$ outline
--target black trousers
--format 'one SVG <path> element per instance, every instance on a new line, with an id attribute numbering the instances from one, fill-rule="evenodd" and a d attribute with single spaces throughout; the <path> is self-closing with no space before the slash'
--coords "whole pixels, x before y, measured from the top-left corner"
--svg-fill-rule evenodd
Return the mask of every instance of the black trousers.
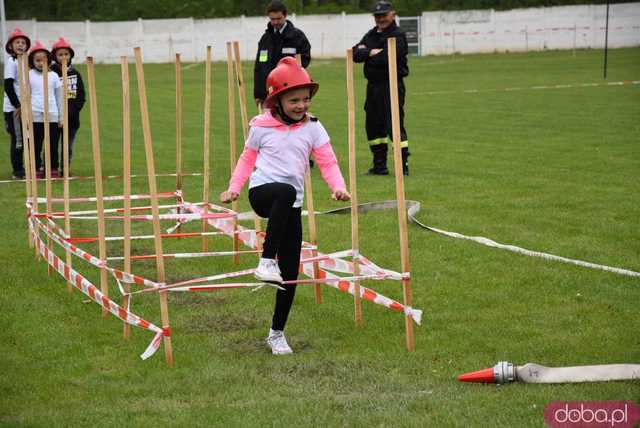
<path id="1" fill-rule="evenodd" d="M 293 186 L 283 183 L 270 183 L 249 189 L 249 200 L 252 207 L 258 215 L 268 219 L 262 257 L 274 259 L 277 255 L 281 275 L 284 281 L 294 280 L 298 278 L 302 237 L 301 208 L 294 208 L 293 205 L 296 199 L 296 191 Z M 295 296 L 296 285 L 283 285 L 284 290 L 277 290 L 276 299 L 271 329 L 283 331 Z"/>
<path id="2" fill-rule="evenodd" d="M 74 123 L 70 121 L 68 135 L 69 145 L 68 149 L 69 153 L 69 165 L 73 157 L 73 149 L 75 138 L 80 126 L 79 123 Z M 60 170 L 64 169 L 64 161 L 65 157 L 64 152 L 63 129 L 59 129 L 59 139 L 58 144 L 60 152 Z"/>
<path id="3" fill-rule="evenodd" d="M 5 128 L 10 137 L 10 157 L 14 175 L 24 175 L 24 169 L 22 141 L 22 131 L 20 117 L 16 118 L 14 112 L 4 112 Z"/>
<path id="4" fill-rule="evenodd" d="M 392 141 L 392 128 L 391 107 L 390 90 L 388 82 L 367 82 L 367 88 L 365 106 L 367 139 L 370 141 L 387 137 Z M 405 87 L 403 80 L 398 80 L 398 95 L 401 137 L 401 141 L 407 141 L 407 134 L 404 125 L 404 117 Z"/>
<path id="5" fill-rule="evenodd" d="M 35 122 L 33 125 L 35 154 L 36 162 L 36 169 L 38 169 L 44 165 L 43 160 L 45 154 L 43 151 L 44 129 L 45 124 L 42 122 Z M 58 142 L 59 128 L 57 122 L 49 122 L 50 141 L 49 141 L 51 152 L 51 169 L 58 169 L 59 164 L 58 151 Z"/>

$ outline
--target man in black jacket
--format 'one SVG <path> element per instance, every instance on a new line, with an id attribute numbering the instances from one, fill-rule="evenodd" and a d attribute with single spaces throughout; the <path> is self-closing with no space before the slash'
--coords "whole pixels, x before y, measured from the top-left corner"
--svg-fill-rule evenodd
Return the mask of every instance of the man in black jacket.
<path id="1" fill-rule="evenodd" d="M 387 161 L 388 143 L 392 136 L 391 105 L 389 84 L 387 38 L 396 37 L 397 70 L 403 174 L 409 175 L 408 158 L 409 154 L 407 133 L 404 127 L 404 111 L 405 89 L 403 78 L 409 75 L 409 71 L 407 61 L 408 47 L 405 34 L 395 23 L 395 11 L 389 1 L 378 1 L 375 6 L 373 11 L 376 27 L 367 32 L 360 42 L 353 47 L 353 58 L 356 63 L 364 63 L 364 74 L 368 82 L 365 105 L 366 119 L 366 131 L 373 157 L 373 167 L 369 170 L 369 174 L 382 175 L 388 175 Z"/>
<path id="2" fill-rule="evenodd" d="M 301 55 L 302 66 L 306 68 L 311 60 L 311 46 L 304 33 L 287 20 L 287 10 L 285 4 L 280 1 L 271 1 L 267 7 L 267 15 L 270 21 L 264 34 L 260 39 L 254 67 L 254 97 L 257 104 L 261 107 L 267 96 L 266 79 L 268 75 L 276 66 L 280 59 L 286 56 L 292 56 Z"/>

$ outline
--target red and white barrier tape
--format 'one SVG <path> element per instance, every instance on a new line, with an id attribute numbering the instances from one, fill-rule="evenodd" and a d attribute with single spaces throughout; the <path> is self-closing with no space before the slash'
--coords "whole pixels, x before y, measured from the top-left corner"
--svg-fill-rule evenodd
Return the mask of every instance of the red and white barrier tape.
<path id="1" fill-rule="evenodd" d="M 168 329 L 161 328 L 149 322 L 127 310 L 108 298 L 93 284 L 87 279 L 72 268 L 68 266 L 52 251 L 47 248 L 46 243 L 35 234 L 34 239 L 40 253 L 47 262 L 64 278 L 77 289 L 81 291 L 93 301 L 121 320 L 131 325 L 145 329 L 156 333 L 153 339 L 141 356 L 143 360 L 147 359 L 153 355 L 159 347 L 163 337 L 170 334 Z"/>
<path id="2" fill-rule="evenodd" d="M 361 298 L 366 300 L 386 307 L 392 310 L 402 312 L 413 319 L 417 324 L 421 324 L 422 311 L 409 307 L 365 287 L 361 286 L 360 289 Z M 321 269 L 325 278 L 330 278 L 331 280 L 324 283 L 336 289 L 354 295 L 354 286 L 353 282 L 344 280 L 340 281 L 338 276 L 323 269 Z M 241 225 L 237 225 L 238 230 L 242 231 L 238 235 L 239 239 L 246 245 L 252 248 L 256 248 L 256 235 L 254 230 L 246 230 Z M 211 225 L 224 232 L 229 236 L 233 236 L 234 228 L 233 220 L 223 219 L 213 219 L 208 221 Z M 309 263 L 303 263 L 303 273 L 312 278 L 314 277 L 313 265 Z M 314 256 L 310 250 L 303 248 L 301 255 L 302 259 L 312 258 Z M 201 208 L 193 205 L 185 204 L 185 208 L 192 212 L 200 212 Z M 334 262 L 333 266 L 340 265 L 341 268 L 348 269 L 348 262 L 342 261 L 340 262 Z M 326 257 L 326 255 L 318 252 L 317 257 Z M 346 250 L 345 254 L 350 254 L 350 250 Z M 402 274 L 396 273 L 394 273 L 402 278 Z"/>
<path id="3" fill-rule="evenodd" d="M 96 197 L 74 197 L 69 199 L 70 204 L 71 203 L 96 202 L 99 199 Z M 161 192 L 157 194 L 157 199 L 165 199 L 177 197 L 179 195 L 175 192 Z M 120 201 L 125 199 L 124 195 L 112 195 L 110 196 L 103 196 L 102 201 Z M 130 200 L 147 200 L 151 198 L 151 194 L 134 194 L 129 197 Z M 51 202 L 56 203 L 61 203 L 65 202 L 65 198 L 51 198 Z M 47 198 L 45 197 L 37 197 L 38 203 L 47 203 Z"/>
<path id="4" fill-rule="evenodd" d="M 96 177 L 92 176 L 72 176 L 74 177 L 69 177 L 69 181 L 73 181 L 92 180 Z M 123 176 L 119 175 L 110 175 L 108 176 L 103 176 L 102 180 L 117 179 L 123 179 Z M 17 180 L 6 180 L 0 181 L 0 184 L 7 183 L 23 183 L 27 180 L 23 179 Z M 202 173 L 182 173 L 181 176 L 184 177 L 197 177 L 202 176 Z M 158 177 L 174 177 L 178 174 L 174 173 L 160 173 L 155 175 Z M 147 174 L 141 175 L 136 174 L 128 176 L 133 179 L 138 178 L 148 178 Z M 64 181 L 64 178 L 52 178 L 52 181 Z M 40 182 L 45 182 L 45 179 L 36 179 Z"/>

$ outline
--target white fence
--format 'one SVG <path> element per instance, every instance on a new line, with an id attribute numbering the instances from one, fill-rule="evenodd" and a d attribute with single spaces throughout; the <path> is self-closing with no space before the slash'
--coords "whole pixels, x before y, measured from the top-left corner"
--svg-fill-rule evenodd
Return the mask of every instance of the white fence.
<path id="1" fill-rule="evenodd" d="M 225 41 L 240 40 L 242 57 L 247 60 L 254 59 L 258 40 L 264 31 L 267 21 L 265 17 L 241 17 L 226 19 L 201 19 L 140 20 L 123 22 L 65 22 L 7 21 L 7 31 L 19 26 L 34 40 L 40 40 L 49 46 L 61 35 L 71 42 L 79 59 L 91 54 L 98 63 L 118 63 L 121 55 L 132 56 L 133 46 L 141 46 L 145 62 L 172 62 L 176 53 L 181 53 L 184 61 L 202 61 L 206 45 L 212 45 L 214 59 L 226 58 Z M 605 4 L 561 7 L 522 9 L 500 12 L 492 10 L 478 10 L 447 12 L 424 12 L 421 17 L 421 55 L 539 50 L 550 49 L 599 48 L 604 45 L 605 17 Z M 305 32 L 311 43 L 313 57 L 343 57 L 346 49 L 357 43 L 364 33 L 374 26 L 371 14 L 320 15 L 290 16 L 291 21 Z M 609 47 L 640 46 L 640 3 L 611 4 L 609 30 Z"/>

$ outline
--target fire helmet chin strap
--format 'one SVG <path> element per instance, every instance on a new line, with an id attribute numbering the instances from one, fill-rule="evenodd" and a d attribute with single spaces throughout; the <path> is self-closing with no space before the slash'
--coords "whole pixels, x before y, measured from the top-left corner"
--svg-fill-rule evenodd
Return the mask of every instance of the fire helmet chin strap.
<path id="1" fill-rule="evenodd" d="M 285 113 L 280 99 L 278 97 L 278 102 L 275 109 L 278 114 L 283 120 L 283 121 L 289 125 L 295 124 L 300 122 L 304 120 L 307 114 L 303 115 L 300 119 L 294 119 L 289 116 Z"/>

